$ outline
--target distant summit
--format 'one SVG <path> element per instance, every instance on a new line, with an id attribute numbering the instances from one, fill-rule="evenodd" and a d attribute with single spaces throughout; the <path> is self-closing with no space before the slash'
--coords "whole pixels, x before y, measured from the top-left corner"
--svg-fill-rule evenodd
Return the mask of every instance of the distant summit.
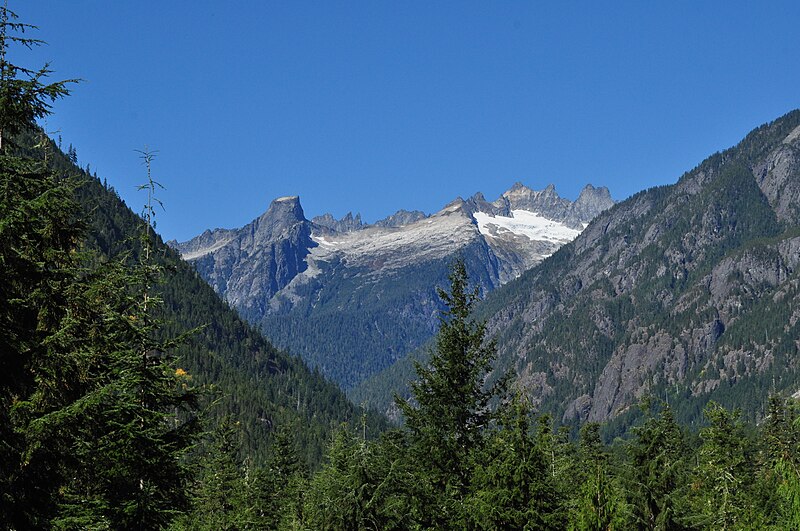
<path id="1" fill-rule="evenodd" d="M 209 231 L 176 246 L 185 259 L 193 261 L 199 273 L 248 320 L 259 325 L 276 344 L 299 354 L 343 386 L 350 387 L 388 365 L 429 338 L 437 326 L 436 313 L 439 301 L 434 288 L 446 279 L 448 265 L 456 255 L 465 258 L 472 277 L 488 292 L 520 275 L 576 237 L 591 219 L 614 203 L 607 189 L 587 186 L 575 202 L 559 197 L 553 184 L 538 192 L 518 183 L 491 203 L 480 192 L 465 200 L 458 198 L 430 216 L 420 211 L 401 210 L 373 224 L 364 223 L 360 215 L 349 213 L 337 220 L 330 213 L 306 219 L 298 196 L 275 198 L 266 212 L 241 229 Z"/>

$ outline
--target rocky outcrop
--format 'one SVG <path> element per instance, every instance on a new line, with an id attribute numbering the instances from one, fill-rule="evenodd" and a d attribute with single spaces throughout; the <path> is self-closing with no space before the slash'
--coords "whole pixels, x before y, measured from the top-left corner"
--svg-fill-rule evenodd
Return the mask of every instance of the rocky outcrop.
<path id="1" fill-rule="evenodd" d="M 398 227 L 405 226 L 426 218 L 428 216 L 423 212 L 418 210 L 410 211 L 401 209 L 394 214 L 376 222 L 374 226 L 381 227 Z"/>
<path id="2" fill-rule="evenodd" d="M 362 222 L 360 214 L 358 214 L 354 217 L 352 213 L 348 212 L 342 219 L 336 220 L 331 214 L 327 213 L 323 215 L 312 218 L 312 224 L 318 227 L 328 229 L 333 232 L 341 233 L 352 232 L 366 227 Z"/>
<path id="3" fill-rule="evenodd" d="M 305 258 L 315 245 L 311 238 L 311 225 L 305 218 L 298 196 L 275 199 L 266 212 L 242 229 L 207 232 L 188 242 L 178 245 L 178 249 L 186 259 L 193 260 L 197 271 L 225 299 L 238 309 L 242 315 L 249 319 L 257 318 L 265 312 L 269 299 L 289 284 L 292 279 L 307 268 Z"/>

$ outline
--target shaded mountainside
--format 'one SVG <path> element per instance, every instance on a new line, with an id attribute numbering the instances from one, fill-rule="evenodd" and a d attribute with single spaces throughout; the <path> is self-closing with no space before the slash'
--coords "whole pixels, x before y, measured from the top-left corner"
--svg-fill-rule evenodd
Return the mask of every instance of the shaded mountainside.
<path id="1" fill-rule="evenodd" d="M 193 267 L 182 260 L 176 252 L 165 245 L 159 239 L 157 247 L 160 258 L 167 267 L 166 276 L 158 287 L 163 301 L 164 335 L 173 337 L 193 328 L 202 328 L 177 350 L 181 365 L 197 384 L 212 385 L 216 402 L 208 412 L 214 417 L 231 416 L 240 423 L 245 437 L 243 451 L 252 463 L 264 463 L 273 434 L 281 426 L 289 427 L 295 435 L 298 451 L 312 465 L 318 464 L 332 431 L 342 422 L 357 419 L 361 413 L 346 398 L 336 385 L 329 382 L 318 371 L 312 371 L 298 358 L 277 350 L 253 327 L 241 319 L 197 274 Z M 76 195 L 87 213 L 88 246 L 107 258 L 138 251 L 137 233 L 143 220 L 126 206 L 116 193 L 73 165 L 58 153 L 54 164 L 65 174 L 83 173 Z M 385 420 L 370 413 L 369 426 L 373 433 L 386 426 Z"/>
<path id="2" fill-rule="evenodd" d="M 565 422 L 621 418 L 645 394 L 667 397 L 684 420 L 696 421 L 705 402 L 712 398 L 728 406 L 739 406 L 753 419 L 762 414 L 769 392 L 795 392 L 800 386 L 798 343 L 800 332 L 800 111 L 795 111 L 752 132 L 738 146 L 712 156 L 672 185 L 642 191 L 598 216 L 580 236 L 537 267 L 495 293 L 482 309 L 497 340 L 503 365 L 515 369 L 519 382 L 542 408 L 556 412 Z"/>
<path id="3" fill-rule="evenodd" d="M 603 212 L 573 241 L 534 268 L 490 294 L 477 311 L 498 343 L 500 370 L 511 370 L 537 407 L 569 425 L 587 421 L 609 421 L 610 432 L 622 431 L 637 413 L 630 407 L 649 394 L 670 401 L 682 421 L 698 422 L 705 403 L 712 398 L 729 407 L 740 407 L 752 421 L 761 418 L 770 392 L 795 393 L 800 387 L 800 269 L 800 110 L 754 130 L 738 146 L 712 156 L 672 185 L 645 190 Z M 392 398 L 395 392 L 407 393 L 406 381 L 414 377 L 413 359 L 426 359 L 425 348 L 362 383 L 349 395 L 357 401 L 393 414 Z"/>
<path id="4" fill-rule="evenodd" d="M 518 184 L 491 204 L 479 193 L 466 200 L 459 198 L 432 215 L 402 210 L 372 225 L 363 223 L 359 215 L 348 214 L 339 221 L 329 214 L 306 220 L 298 197 L 276 198 L 265 213 L 241 229 L 208 231 L 187 242 L 174 245 L 220 295 L 278 345 L 302 356 L 307 362 L 347 389 L 397 361 L 434 335 L 440 305 L 434 288 L 447 280 L 448 264 L 460 255 L 485 293 L 518 276 L 575 237 L 596 214 L 614 204 L 607 189 L 587 186 L 575 202 L 560 198 L 552 185 L 538 192 Z"/>

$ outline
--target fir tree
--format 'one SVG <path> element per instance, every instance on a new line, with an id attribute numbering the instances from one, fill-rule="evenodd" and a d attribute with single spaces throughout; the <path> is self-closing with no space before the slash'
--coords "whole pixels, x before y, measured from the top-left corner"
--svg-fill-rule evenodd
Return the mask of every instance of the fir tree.
<path id="1" fill-rule="evenodd" d="M 486 448 L 477 457 L 473 482 L 473 494 L 469 500 L 471 519 L 482 529 L 562 529 L 565 523 L 560 519 L 560 501 L 555 484 L 555 479 L 550 472 L 550 461 L 546 446 L 540 444 L 531 432 L 530 413 L 520 397 L 516 397 L 501 419 L 500 427 L 492 433 Z"/>
<path id="2" fill-rule="evenodd" d="M 680 428 L 675 421 L 671 408 L 666 404 L 661 404 L 661 410 L 658 416 L 653 416 L 652 404 L 644 403 L 643 408 L 648 416 L 642 425 L 633 429 L 634 438 L 628 448 L 628 455 L 630 460 L 631 480 L 629 492 L 634 499 L 634 506 L 638 523 L 641 528 L 663 530 L 678 529 L 682 527 L 679 523 L 682 508 L 681 487 L 686 483 L 686 458 L 688 451 Z"/>
<path id="3" fill-rule="evenodd" d="M 625 499 L 625 493 L 611 467 L 611 459 L 600 438 L 599 423 L 588 423 L 581 430 L 580 450 L 579 455 L 582 480 L 578 488 L 577 495 L 573 500 L 574 505 L 571 515 L 570 528 L 582 530 L 603 530 L 626 529 L 631 527 L 630 509 Z"/>
<path id="4" fill-rule="evenodd" d="M 752 505 L 751 488 L 754 479 L 751 459 L 748 453 L 748 440 L 738 412 L 729 412 L 714 402 L 710 402 L 705 409 L 705 415 L 709 422 L 709 426 L 701 430 L 702 444 L 698 452 L 698 464 L 694 471 L 691 488 L 688 500 L 691 513 L 685 518 L 688 524 L 709 529 L 761 528 L 764 523 L 756 507 Z"/>
<path id="5" fill-rule="evenodd" d="M 472 455 L 483 447 L 487 430 L 497 414 L 490 407 L 492 400 L 504 400 L 506 379 L 501 378 L 487 388 L 486 381 L 496 354 L 494 343 L 485 339 L 485 325 L 471 320 L 472 309 L 478 298 L 478 289 L 470 290 L 464 261 L 459 260 L 451 267 L 449 292 L 439 288 L 439 294 L 446 307 L 440 319 L 440 327 L 428 365 L 416 364 L 418 380 L 411 384 L 412 400 L 396 400 L 404 416 L 410 439 L 411 459 L 422 467 L 420 500 L 432 495 L 435 499 L 422 502 L 432 519 L 428 525 L 464 525 L 464 501 L 469 491 L 473 465 Z"/>
<path id="6" fill-rule="evenodd" d="M 83 227 L 78 217 L 70 182 L 51 173 L 41 161 L 21 155 L 13 140 L 16 136 L 34 131 L 36 119 L 47 115 L 53 101 L 67 94 L 68 81 L 44 83 L 50 72 L 47 65 L 35 71 L 13 64 L 7 58 L 9 45 L 31 48 L 42 42 L 23 35 L 35 27 L 17 22 L 17 16 L 4 5 L 0 9 L 0 276 L 4 279 L 0 284 L 0 512 L 3 516 L 1 525 L 19 529 L 43 526 L 55 510 L 59 486 L 69 469 L 69 463 L 55 440 L 43 445 L 33 437 L 33 423 L 74 400 L 86 388 L 87 382 L 81 378 L 82 355 L 70 348 L 68 334 L 72 310 L 67 292 L 77 281 L 77 259 L 75 252 Z"/>

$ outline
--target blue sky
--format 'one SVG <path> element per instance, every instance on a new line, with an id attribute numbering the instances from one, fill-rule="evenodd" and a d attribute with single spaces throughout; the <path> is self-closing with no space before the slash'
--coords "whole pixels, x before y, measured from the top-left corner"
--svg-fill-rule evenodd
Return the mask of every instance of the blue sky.
<path id="1" fill-rule="evenodd" d="M 207 228 L 241 226 L 260 214 L 279 195 L 300 195 L 307 217 L 331 211 L 337 218 L 352 210 L 372 222 L 402 208 L 435 211 L 454 198 L 482 191 L 491 201 L 517 181 L 539 189 L 552 182 L 563 196 L 573 199 L 587 182 L 607 186 L 618 200 L 644 188 L 672 182 L 711 153 L 729 147 L 755 127 L 800 106 L 800 2 L 597 2 L 235 1 L 11 0 L 9 7 L 40 30 L 35 35 L 50 45 L 14 58 L 32 66 L 49 59 L 58 77 L 83 77 L 70 97 L 58 103 L 46 126 L 75 146 L 81 166 L 88 164 L 138 210 L 144 198 L 134 190 L 145 174 L 135 151 L 146 145 L 159 151 L 153 171 L 167 189 L 161 194 L 167 210 L 157 216 L 158 230 L 167 238 L 187 239 Z"/>

